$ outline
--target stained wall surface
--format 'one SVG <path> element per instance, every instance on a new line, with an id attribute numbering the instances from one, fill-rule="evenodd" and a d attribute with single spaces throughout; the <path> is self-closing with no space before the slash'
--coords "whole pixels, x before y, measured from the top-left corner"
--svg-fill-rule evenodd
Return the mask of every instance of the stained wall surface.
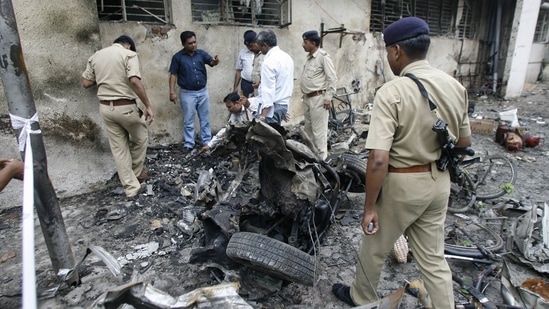
<path id="1" fill-rule="evenodd" d="M 172 55 L 181 48 L 180 33 L 185 30 L 192 30 L 197 34 L 198 47 L 213 55 L 218 55 L 221 61 L 219 65 L 208 69 L 208 86 L 211 102 L 211 122 L 214 133 L 223 126 L 228 114 L 221 99 L 232 90 L 235 70 L 234 65 L 239 49 L 244 48 L 242 35 L 248 28 L 258 32 L 268 28 L 260 27 L 208 25 L 192 23 L 190 1 L 172 1 L 173 25 L 163 25 L 132 22 L 98 22 L 96 1 L 78 0 L 41 1 L 37 0 L 13 0 L 25 59 L 35 102 L 45 136 L 52 179 L 61 194 L 70 195 L 93 189 L 93 184 L 99 184 L 114 175 L 114 167 L 105 133 L 98 114 L 98 104 L 94 89 L 85 90 L 80 85 L 80 77 L 88 59 L 95 51 L 107 46 L 120 34 L 127 34 L 134 38 L 139 54 L 143 80 L 155 113 L 155 121 L 150 128 L 150 144 L 180 143 L 182 139 L 182 121 L 181 108 L 169 101 L 168 68 Z M 305 0 L 292 2 L 292 24 L 284 28 L 271 28 L 277 35 L 279 47 L 290 54 L 294 61 L 294 92 L 290 106 L 291 123 L 298 123 L 302 118 L 300 100 L 299 81 L 306 57 L 302 44 L 301 33 L 313 29 L 319 30 L 323 22 L 325 29 L 345 26 L 346 33 L 330 33 L 323 37 L 323 47 L 331 54 L 336 66 L 339 87 L 345 87 L 351 92 L 359 81 L 359 93 L 353 96 L 353 107 L 360 108 L 373 101 L 375 89 L 394 77 L 386 61 L 385 50 L 380 33 L 373 33 L 369 30 L 371 1 L 357 1 Z M 461 79 L 475 71 L 479 53 L 479 40 L 433 37 L 428 59 L 431 64 Z M 2 141 L 6 155 L 17 156 L 15 137 L 9 135 Z M 8 115 L 8 108 L 0 85 L 0 114 Z"/>

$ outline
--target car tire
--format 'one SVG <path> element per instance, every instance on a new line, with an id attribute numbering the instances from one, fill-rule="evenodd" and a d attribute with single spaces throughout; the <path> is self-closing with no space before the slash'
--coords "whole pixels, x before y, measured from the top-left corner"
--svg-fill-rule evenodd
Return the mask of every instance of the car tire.
<path id="1" fill-rule="evenodd" d="M 351 172 L 354 178 L 359 178 L 360 184 L 355 182 L 354 187 L 350 189 L 350 192 L 364 192 L 365 185 L 366 181 L 365 178 L 367 163 L 367 159 L 363 158 L 358 155 L 352 153 L 348 153 L 344 152 L 330 155 L 325 161 L 333 167 L 338 164 L 338 159 L 343 160 L 346 169 Z"/>
<path id="2" fill-rule="evenodd" d="M 264 235 L 247 232 L 239 232 L 233 234 L 229 241 L 226 251 L 227 256 L 237 262 L 248 266 L 254 269 L 268 274 L 281 279 L 306 285 L 313 286 L 315 275 L 315 258 L 312 256 L 296 248 L 277 240 Z"/>

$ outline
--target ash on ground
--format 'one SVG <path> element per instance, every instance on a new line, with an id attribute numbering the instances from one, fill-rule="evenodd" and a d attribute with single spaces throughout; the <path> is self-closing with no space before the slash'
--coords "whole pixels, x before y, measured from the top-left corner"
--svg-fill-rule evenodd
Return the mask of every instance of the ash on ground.
<path id="1" fill-rule="evenodd" d="M 239 270 L 230 270 L 214 263 L 189 263 L 192 250 L 204 246 L 203 227 L 195 219 L 197 214 L 223 196 L 238 173 L 238 147 L 209 155 L 182 154 L 180 144 L 149 147 L 146 164 L 150 172 L 145 189 L 136 201 L 126 201 L 115 176 L 100 191 L 60 200 L 62 211 L 75 259 L 80 261 L 89 246 L 100 246 L 116 258 L 121 267 L 121 275 L 114 276 L 99 257 L 92 255 L 84 261 L 80 270 L 81 284 L 76 287 L 61 286 L 55 298 L 39 300 L 39 308 L 86 308 L 108 290 L 130 282 L 135 277 L 174 297 L 195 289 L 246 278 Z M 513 152 L 494 142 L 494 134 L 474 134 L 473 146 L 477 153 L 503 154 L 512 161 L 519 173 L 512 192 L 502 197 L 479 204 L 465 215 L 468 219 L 459 218 L 452 214 L 448 215 L 449 224 L 458 219 L 487 222 L 504 237 L 508 231 L 508 224 L 534 206 L 547 201 L 546 186 L 549 181 L 546 168 L 549 164 L 549 152 L 545 138 L 549 136 L 549 119 L 547 85 L 539 83 L 518 100 L 508 101 L 495 98 L 471 97 L 476 103 L 471 116 L 480 119 L 498 119 L 501 111 L 516 108 L 520 126 L 541 137 L 540 145 L 532 148 L 527 147 Z M 357 251 L 362 234 L 360 226 L 364 193 L 349 193 L 341 208 L 316 252 L 316 281 L 312 287 L 286 281 L 279 285 L 266 282 L 264 288 L 241 285 L 242 296 L 253 308 L 348 308 L 331 294 L 332 283 L 351 283 L 354 277 Z M 0 211 L 0 264 L 3 270 L 0 282 L 0 308 L 12 308 L 21 307 L 21 206 Z M 419 275 L 412 258 L 408 263 L 401 264 L 392 258 L 387 258 L 378 292 L 383 296 L 394 292 L 407 281 L 418 279 Z M 58 285 L 57 278 L 53 271 L 37 218 L 35 230 L 37 283 L 40 291 Z M 359 117 L 354 130 L 345 130 L 331 136 L 332 144 L 365 157 L 364 145 L 367 134 L 367 124 Z M 451 269 L 470 283 L 482 269 L 478 264 L 450 259 Z M 534 271 L 531 266 L 516 262 L 516 249 L 512 244 L 506 257 L 516 270 L 547 280 L 548 275 Z M 494 302 L 503 302 L 500 278 L 494 278 L 484 292 Z M 417 299 L 406 295 L 400 308 L 420 308 Z M 244 188 L 258 185 L 244 181 Z"/>

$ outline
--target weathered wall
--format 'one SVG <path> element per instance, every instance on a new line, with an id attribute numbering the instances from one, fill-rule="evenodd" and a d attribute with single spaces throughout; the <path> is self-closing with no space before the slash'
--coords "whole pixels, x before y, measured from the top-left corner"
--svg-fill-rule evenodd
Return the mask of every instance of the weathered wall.
<path id="1" fill-rule="evenodd" d="M 181 109 L 169 101 L 168 68 L 172 55 L 181 48 L 179 36 L 183 30 L 196 31 L 198 46 L 213 55 L 219 55 L 221 62 L 218 66 L 208 69 L 208 86 L 212 103 L 211 120 L 214 131 L 222 127 L 227 115 L 222 99 L 232 88 L 234 76 L 234 63 L 239 49 L 244 48 L 242 36 L 247 27 L 227 26 L 208 26 L 191 23 L 190 1 L 173 1 L 174 26 L 162 26 L 131 22 L 124 23 L 98 22 L 95 1 L 83 0 L 60 0 L 53 2 L 34 0 L 13 0 L 31 84 L 45 137 L 53 184 L 68 195 L 86 190 L 90 184 L 109 177 L 115 172 L 107 141 L 98 113 L 98 105 L 94 90 L 84 90 L 80 85 L 80 77 L 87 60 L 96 50 L 109 45 L 119 34 L 128 34 L 135 39 L 140 58 L 143 80 L 156 114 L 155 121 L 150 128 L 150 144 L 177 143 L 182 142 L 182 122 Z M 360 80 L 361 92 L 353 98 L 353 104 L 359 108 L 372 101 L 375 88 L 393 77 L 385 57 L 385 49 L 380 33 L 369 33 L 370 1 L 344 1 L 317 0 L 313 1 L 293 1 L 293 23 L 285 29 L 274 28 L 281 48 L 292 56 L 295 66 L 295 88 L 290 112 L 293 124 L 301 120 L 299 80 L 306 56 L 302 48 L 301 34 L 307 30 L 318 29 L 323 22 L 326 29 L 338 27 L 343 24 L 349 33 L 343 36 L 340 48 L 340 33 L 329 33 L 323 39 L 323 47 L 333 56 L 339 79 L 338 86 L 352 89 L 351 81 Z M 472 70 L 478 54 L 478 41 L 460 40 L 433 37 L 428 59 L 434 65 L 451 74 L 466 75 Z M 8 113 L 2 90 L 0 88 L 0 114 Z M 8 137 L 7 147 L 16 147 L 13 137 Z M 257 32 L 266 28 L 256 27 Z"/>
<path id="2" fill-rule="evenodd" d="M 545 44 L 544 54 L 542 74 L 541 78 L 543 82 L 549 80 L 549 49 L 547 45 L 548 44 Z"/>
<path id="3" fill-rule="evenodd" d="M 539 12 L 541 0 L 517 0 L 517 2 L 513 24 L 513 29 L 510 41 L 508 45 L 509 51 L 507 55 L 508 61 L 506 61 L 506 76 L 509 76 L 506 90 L 505 97 L 510 98 L 520 96 L 526 79 L 528 63 L 530 58 L 536 23 Z"/>
<path id="4" fill-rule="evenodd" d="M 177 1 L 173 5 L 174 27 L 168 31 L 163 38 L 152 34 L 150 25 L 131 23 L 99 23 L 103 47 L 109 44 L 121 33 L 126 33 L 135 38 L 140 58 L 144 83 L 155 107 L 156 120 L 151 129 L 152 143 L 175 142 L 182 142 L 182 121 L 181 108 L 169 102 L 168 69 L 172 55 L 182 48 L 179 36 L 182 31 L 189 30 L 196 32 L 198 47 L 213 55 L 218 55 L 221 61 L 219 65 L 208 69 L 208 86 L 211 102 L 211 121 L 214 132 L 222 127 L 227 116 L 227 112 L 222 100 L 225 95 L 232 91 L 235 60 L 240 49 L 244 48 L 242 35 L 248 28 L 258 32 L 265 29 L 260 27 L 255 28 L 231 26 L 208 26 L 191 23 L 190 1 Z M 299 119 L 299 78 L 305 59 L 305 54 L 302 48 L 301 32 L 312 29 L 320 29 L 321 22 L 325 22 L 327 28 L 336 27 L 343 23 L 349 29 L 358 29 L 363 32 L 367 32 L 370 1 L 350 4 L 349 10 L 343 10 L 336 2 L 324 0 L 309 3 L 309 1 L 293 1 L 293 23 L 286 29 L 273 28 L 277 35 L 279 47 L 289 53 L 294 60 L 295 68 L 294 76 L 296 79 L 291 110 L 293 120 Z M 340 77 L 350 87 L 351 79 L 360 78 L 365 84 L 368 69 L 372 70 L 375 64 L 369 63 L 368 53 L 372 46 L 372 38 L 353 41 L 351 35 L 345 36 L 345 48 L 338 49 L 339 34 L 330 34 L 324 38 L 324 46 L 333 56 L 336 62 L 341 58 L 353 68 L 352 70 L 338 66 Z M 300 19 L 300 12 L 312 12 L 318 12 L 318 15 Z M 347 71 L 352 77 L 344 76 Z"/>
<path id="5" fill-rule="evenodd" d="M 108 149 L 108 144 L 100 124 L 97 104 L 94 99 L 95 95 L 80 86 L 80 75 L 89 54 L 100 47 L 99 30 L 95 2 L 86 0 L 61 0 L 57 1 L 15 0 L 13 3 L 25 61 L 44 138 L 48 160 L 49 175 L 59 197 L 83 193 L 90 190 L 112 176 L 114 171 L 112 159 Z M 2 117 L 0 143 L 2 157 L 19 157 L 16 138 L 10 132 L 11 126 L 7 117 Z M 0 194 L 0 205 L 4 207 L 21 205 L 22 183 L 14 180 Z M 8 107 L 4 95 L 4 90 L 0 84 L 0 114 L 4 115 L 8 114 Z"/>
<path id="6" fill-rule="evenodd" d="M 543 43 L 533 43 L 528 64 L 528 68 L 526 74 L 525 83 L 533 83 L 537 82 L 540 78 L 545 65 L 544 61 L 546 56 L 547 50 L 547 44 Z"/>
<path id="7" fill-rule="evenodd" d="M 168 68 L 172 55 L 181 48 L 179 36 L 182 31 L 191 30 L 196 33 L 199 47 L 214 55 L 219 55 L 221 61 L 219 65 L 213 68 L 208 68 L 208 85 L 212 105 L 211 120 L 214 131 L 224 125 L 227 112 L 221 100 L 228 93 L 232 91 L 234 72 L 234 63 L 239 50 L 244 47 L 242 36 L 247 29 L 252 29 L 258 32 L 264 29 L 259 27 L 254 28 L 231 26 L 209 26 L 194 24 L 190 21 L 190 1 L 174 3 L 174 28 L 168 30 L 164 37 L 152 34 L 150 25 L 131 23 L 100 23 L 100 30 L 103 47 L 109 44 L 120 34 L 126 33 L 135 38 L 143 71 L 143 78 L 155 106 L 156 122 L 151 128 L 153 143 L 178 142 L 182 141 L 182 119 L 180 107 L 170 103 L 168 99 Z M 357 2 L 353 0 L 343 7 L 339 2 L 324 0 L 322 1 L 293 1 L 293 22 L 289 27 L 282 29 L 274 28 L 281 48 L 292 56 L 295 66 L 295 85 L 291 108 L 292 122 L 300 121 L 301 117 L 299 85 L 299 79 L 306 55 L 302 48 L 301 34 L 306 30 L 315 29 L 320 30 L 321 23 L 325 23 L 325 29 L 338 27 L 343 24 L 349 33 L 345 34 L 339 48 L 340 33 L 329 33 L 323 39 L 323 47 L 333 56 L 339 79 L 338 86 L 350 89 L 353 80 L 360 81 L 361 91 L 356 97 L 357 107 L 372 101 L 374 89 L 392 76 L 384 54 L 385 49 L 380 34 L 369 33 L 369 15 L 370 1 Z M 438 38 L 433 38 L 433 51 L 429 55 L 429 60 L 436 66 L 452 74 L 461 71 L 468 66 L 458 68 L 458 62 L 460 49 L 462 59 L 474 58 L 477 52 L 477 46 L 475 42 Z M 301 12 L 316 12 L 301 19 Z"/>

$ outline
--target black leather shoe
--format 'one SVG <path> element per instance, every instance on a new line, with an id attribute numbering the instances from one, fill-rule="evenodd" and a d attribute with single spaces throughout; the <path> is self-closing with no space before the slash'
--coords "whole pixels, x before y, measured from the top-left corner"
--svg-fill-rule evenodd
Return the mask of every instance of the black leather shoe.
<path id="1" fill-rule="evenodd" d="M 342 301 L 351 306 L 354 307 L 356 306 L 352 299 L 350 295 L 350 287 L 339 283 L 337 283 L 332 286 L 332 291 L 335 296 Z"/>

